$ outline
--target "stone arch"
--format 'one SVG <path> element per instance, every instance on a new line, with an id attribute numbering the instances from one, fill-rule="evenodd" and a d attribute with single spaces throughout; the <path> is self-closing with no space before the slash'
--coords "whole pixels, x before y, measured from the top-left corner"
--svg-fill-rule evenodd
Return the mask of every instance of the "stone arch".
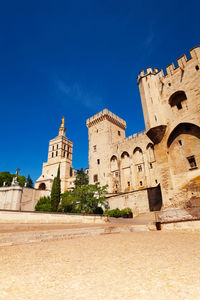
<path id="1" fill-rule="evenodd" d="M 124 151 L 121 155 L 122 160 L 123 159 L 127 157 L 130 157 L 129 153 L 126 151 Z"/>
<path id="2" fill-rule="evenodd" d="M 111 170 L 112 171 L 118 170 L 118 164 L 117 157 L 114 155 L 113 155 L 110 160 L 110 164 Z"/>
<path id="3" fill-rule="evenodd" d="M 181 102 L 187 100 L 187 97 L 184 91 L 177 91 L 171 95 L 169 99 L 169 103 L 171 107 L 176 106 L 177 106 L 178 109 L 181 109 L 182 107 L 182 106 Z"/>
<path id="4" fill-rule="evenodd" d="M 169 136 L 167 143 L 167 147 L 169 148 L 173 142 L 179 135 L 183 134 L 192 135 L 200 139 L 200 127 L 194 124 L 190 123 L 181 123 L 175 127 Z"/>
<path id="5" fill-rule="evenodd" d="M 42 190 L 46 190 L 46 184 L 44 183 L 40 183 L 39 186 L 39 188 L 37 189 Z"/>
<path id="6" fill-rule="evenodd" d="M 134 158 L 134 160 L 136 164 L 143 163 L 143 152 L 141 148 L 140 147 L 136 147 L 133 152 Z"/>
<path id="7" fill-rule="evenodd" d="M 148 158 L 150 162 L 155 161 L 155 160 L 154 145 L 151 143 L 149 143 L 146 148 L 148 154 Z"/>
<path id="8" fill-rule="evenodd" d="M 113 155 L 110 160 L 111 162 L 117 160 L 117 157 L 114 155 Z"/>

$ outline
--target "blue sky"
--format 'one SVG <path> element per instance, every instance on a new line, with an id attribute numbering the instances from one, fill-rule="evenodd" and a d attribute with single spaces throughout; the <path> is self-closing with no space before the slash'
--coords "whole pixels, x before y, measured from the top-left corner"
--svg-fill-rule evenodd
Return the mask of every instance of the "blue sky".
<path id="1" fill-rule="evenodd" d="M 1 142 L 0 153 L 0 171 L 7 171 L 14 172 L 18 166 L 21 170 L 21 174 L 30 175 L 35 180 L 40 176 L 43 162 L 47 160 L 48 141 L 57 135 L 62 116 L 66 117 L 67 137 L 74 142 L 73 164 L 75 168 L 88 167 L 88 133 L 85 124 L 87 118 L 103 109 L 107 108 L 127 121 L 127 136 L 144 129 L 144 124 L 139 92 L 136 80 L 139 71 L 149 66 L 163 68 L 183 54 L 188 55 L 188 50 L 199 44 L 200 16 L 200 1 L 171 1 L 163 2 L 159 1 L 107 0 L 92 1 L 86 0 L 57 0 L 1 1 L 0 12 L 0 99 L 1 103 L 0 112 L 0 138 Z"/>

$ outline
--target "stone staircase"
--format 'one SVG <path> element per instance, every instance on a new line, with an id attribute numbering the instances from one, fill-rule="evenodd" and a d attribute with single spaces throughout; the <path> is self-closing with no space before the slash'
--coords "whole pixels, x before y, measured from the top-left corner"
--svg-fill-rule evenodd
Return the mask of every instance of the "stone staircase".
<path id="1" fill-rule="evenodd" d="M 126 232 L 138 232 L 144 231 L 155 230 L 155 225 L 151 224 L 133 224 L 129 222 L 117 223 L 112 223 L 104 225 L 91 225 L 87 226 L 82 224 L 77 225 L 71 224 L 62 226 L 66 228 L 56 228 L 55 223 L 52 227 L 48 225 L 45 229 L 45 224 L 37 225 L 37 227 L 30 224 L 23 225 L 17 224 L 15 226 L 13 223 L 11 228 L 5 224 L 0 224 L 0 246 L 8 246 L 20 244 L 40 242 L 46 241 L 50 241 L 64 239 L 70 239 L 80 237 L 92 236 L 97 235 L 110 234 Z"/>

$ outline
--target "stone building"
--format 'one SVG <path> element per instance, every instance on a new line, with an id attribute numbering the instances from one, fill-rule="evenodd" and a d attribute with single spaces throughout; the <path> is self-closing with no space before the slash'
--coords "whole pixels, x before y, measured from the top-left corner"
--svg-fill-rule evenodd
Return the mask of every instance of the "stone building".
<path id="1" fill-rule="evenodd" d="M 72 189 L 74 187 L 75 175 L 76 175 L 72 165 L 73 146 L 73 142 L 68 139 L 65 135 L 66 131 L 64 117 L 62 123 L 59 129 L 59 135 L 53 139 L 49 141 L 48 159 L 47 162 L 43 163 L 42 175 L 36 180 L 35 184 L 35 188 L 41 190 L 51 190 L 52 184 L 54 179 L 57 175 L 58 167 L 60 166 L 61 191 L 61 192 Z"/>
<path id="2" fill-rule="evenodd" d="M 126 200 L 135 199 L 135 207 L 139 207 L 136 202 L 141 201 L 140 195 L 143 195 L 143 211 L 149 206 L 150 210 L 160 209 L 162 204 L 165 207 L 183 207 L 200 205 L 200 106 L 200 47 L 198 46 L 190 50 L 191 57 L 187 59 L 185 55 L 181 56 L 177 61 L 177 67 L 172 63 L 166 69 L 166 74 L 161 70 L 148 68 L 147 72 L 141 71 L 138 77 L 138 82 L 141 98 L 146 129 L 145 131 L 127 138 L 125 134 L 126 122 L 106 109 L 87 120 L 87 124 L 89 136 L 89 179 L 90 183 L 100 182 L 101 185 L 108 185 L 108 193 L 116 194 L 109 199 L 113 207 L 120 206 L 123 201 L 127 205 Z"/>

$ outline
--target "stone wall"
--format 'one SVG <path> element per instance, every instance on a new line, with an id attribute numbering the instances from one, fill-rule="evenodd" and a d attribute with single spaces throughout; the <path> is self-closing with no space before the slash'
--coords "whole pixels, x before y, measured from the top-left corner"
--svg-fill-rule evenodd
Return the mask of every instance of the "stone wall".
<path id="1" fill-rule="evenodd" d="M 33 212 L 35 213 L 27 212 L 12 212 L 0 211 L 0 223 L 33 223 L 42 224 L 46 223 L 51 224 L 55 224 L 76 223 L 85 223 L 100 224 L 104 223 L 107 219 L 106 217 L 96 216 L 71 215 L 67 214 L 49 213 Z"/>
<path id="2" fill-rule="evenodd" d="M 1 187 L 0 190 L 0 209 L 12 210 L 27 211 L 34 211 L 34 208 L 40 197 L 50 195 L 50 192 L 48 191 L 39 190 L 35 189 L 27 188 L 23 188 L 19 186 L 11 186 L 9 187 Z"/>
<path id="3" fill-rule="evenodd" d="M 117 208 L 121 209 L 129 207 L 132 211 L 133 212 L 133 216 L 137 216 L 139 214 L 149 212 L 149 205 L 147 189 L 142 189 L 144 190 L 140 190 L 132 192 L 122 194 L 109 197 L 107 197 L 107 201 L 109 202 L 110 209 L 114 209 Z"/>

